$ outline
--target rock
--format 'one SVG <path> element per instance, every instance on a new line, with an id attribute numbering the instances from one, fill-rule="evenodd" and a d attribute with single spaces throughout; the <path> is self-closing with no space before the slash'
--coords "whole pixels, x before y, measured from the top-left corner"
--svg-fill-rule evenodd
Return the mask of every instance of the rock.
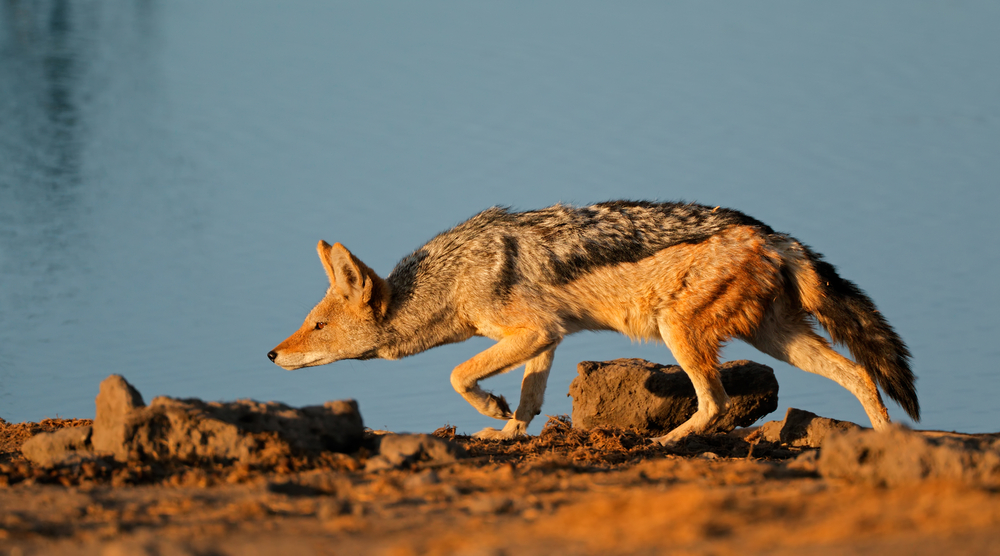
<path id="1" fill-rule="evenodd" d="M 454 462 L 466 455 L 464 448 L 457 444 L 428 434 L 388 434 L 380 437 L 379 454 L 369 459 L 366 465 L 366 471 L 377 471 L 388 469 L 410 467 L 418 463 L 425 464 L 438 464 Z"/>
<path id="2" fill-rule="evenodd" d="M 100 389 L 95 401 L 96 405 L 96 412 L 93 428 L 93 433 L 91 441 L 95 450 L 99 451 L 117 453 L 126 441 L 125 422 L 126 418 L 135 410 L 146 406 L 140 393 L 120 375 L 115 374 L 110 376 L 100 383 Z"/>
<path id="3" fill-rule="evenodd" d="M 820 417 L 814 413 L 794 408 L 788 408 L 784 420 L 767 422 L 759 427 L 762 439 L 767 441 L 800 447 L 820 447 L 828 435 L 834 432 L 845 432 L 853 430 L 859 430 L 863 428 L 852 422 Z"/>
<path id="4" fill-rule="evenodd" d="M 641 433 L 656 436 L 665 434 L 688 419 L 697 410 L 697 401 L 692 383 L 680 367 L 675 365 L 665 366 L 639 359 L 620 359 L 606 362 L 585 361 L 578 364 L 578 376 L 570 383 L 569 395 L 573 397 L 572 423 L 574 427 L 586 429 L 598 427 L 610 427 L 636 430 Z M 722 382 L 731 399 L 731 408 L 718 426 L 718 431 L 729 431 L 737 427 L 747 426 L 777 409 L 778 383 L 771 368 L 751 361 L 733 361 L 721 365 Z"/>
<path id="5" fill-rule="evenodd" d="M 876 431 L 865 429 L 831 433 L 826 439 L 817 464 L 818 470 L 822 476 L 878 485 L 893 486 L 930 479 L 954 480 L 969 483 L 985 483 L 995 485 L 1000 483 L 1000 435 L 975 436 L 917 433 L 901 425 L 896 425 L 886 431 Z"/>
<path id="6" fill-rule="evenodd" d="M 46 467 L 63 464 L 75 463 L 94 456 L 93 452 L 89 452 L 92 430 L 91 426 L 63 428 L 53 433 L 44 433 L 38 434 L 27 440 L 21 447 L 21 452 L 24 457 L 36 464 Z"/>

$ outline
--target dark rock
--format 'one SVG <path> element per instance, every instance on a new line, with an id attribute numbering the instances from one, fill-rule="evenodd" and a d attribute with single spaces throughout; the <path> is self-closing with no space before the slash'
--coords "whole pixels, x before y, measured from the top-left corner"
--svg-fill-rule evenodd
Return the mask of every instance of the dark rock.
<path id="1" fill-rule="evenodd" d="M 578 364 L 578 375 L 570 385 L 569 395 L 573 397 L 572 423 L 574 427 L 586 429 L 601 427 L 634 429 L 641 433 L 656 436 L 665 434 L 691 417 L 697 409 L 697 401 L 692 383 L 680 367 L 675 365 L 665 366 L 639 359 L 619 359 L 606 362 L 585 361 Z M 731 400 L 730 410 L 718 425 L 717 430 L 726 431 L 749 425 L 777 409 L 778 383 L 771 368 L 751 361 L 733 361 L 721 365 L 721 380 Z"/>
<path id="2" fill-rule="evenodd" d="M 377 471 L 388 469 L 410 467 L 416 464 L 440 464 L 454 462 L 466 455 L 464 448 L 457 444 L 428 434 L 389 434 L 380 436 L 379 455 L 369 459 L 366 465 L 366 471 Z"/>
<path id="3" fill-rule="evenodd" d="M 820 417 L 814 413 L 794 408 L 788 408 L 784 420 L 767 422 L 759 427 L 761 438 L 766 441 L 801 447 L 820 447 L 831 432 L 845 432 L 853 430 L 859 430 L 863 428 L 852 422 Z"/>
<path id="4" fill-rule="evenodd" d="M 878 485 L 893 486 L 929 479 L 941 479 L 972 483 L 984 483 L 994 485 L 1000 483 L 1000 435 L 974 435 L 922 433 L 913 431 L 902 425 L 896 425 L 886 431 L 862 429 L 842 433 L 834 432 L 828 436 L 821 451 L 817 466 L 822 476 Z"/>

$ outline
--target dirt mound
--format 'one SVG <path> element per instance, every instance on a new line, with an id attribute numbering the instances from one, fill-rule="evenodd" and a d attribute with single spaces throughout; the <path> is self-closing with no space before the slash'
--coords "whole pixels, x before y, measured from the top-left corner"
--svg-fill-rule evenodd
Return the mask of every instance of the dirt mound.
<path id="1" fill-rule="evenodd" d="M 1000 485 L 1000 435 L 969 435 L 938 433 L 918 433 L 898 424 L 889 430 L 878 432 L 866 429 L 831 434 L 825 442 L 818 461 L 818 470 L 824 477 L 846 479 L 857 482 L 894 486 L 931 479 L 949 480 L 977 484 Z"/>
<path id="2" fill-rule="evenodd" d="M 36 464 L 19 457 L 14 462 L 0 463 L 0 486 L 22 483 L 61 484 L 66 486 L 123 485 L 170 485 L 207 486 L 251 482 L 267 476 L 285 477 L 296 473 L 421 470 L 456 464 L 477 466 L 503 464 L 542 469 L 564 469 L 582 472 L 623 469 L 646 460 L 668 457 L 695 457 L 706 460 L 744 458 L 777 463 L 797 456 L 802 450 L 764 441 L 749 442 L 735 435 L 691 436 L 670 449 L 657 445 L 635 431 L 604 428 L 585 430 L 573 428 L 569 416 L 551 417 L 539 436 L 499 442 L 484 440 L 457 434 L 454 427 L 444 427 L 434 432 L 432 440 L 441 440 L 443 444 L 428 442 L 429 435 L 395 435 L 366 431 L 360 447 L 352 453 L 308 452 L 289 453 L 275 450 L 250 462 L 212 458 L 145 458 L 122 461 L 91 453 L 80 453 L 57 464 Z M 26 423 L 18 426 L 7 426 L 9 431 L 42 430 L 40 424 Z M 89 421 L 65 420 L 65 425 L 85 424 Z M 0 432 L 0 442 L 11 442 Z M 58 430 L 50 423 L 46 430 Z"/>
<path id="3" fill-rule="evenodd" d="M 97 412 L 92 428 L 39 434 L 22 446 L 23 455 L 41 465 L 58 465 L 111 453 L 117 460 L 191 460 L 195 459 L 232 460 L 247 464 L 256 464 L 299 453 L 350 452 L 357 450 L 363 438 L 363 423 L 356 403 L 352 400 L 328 402 L 322 406 L 295 408 L 279 403 L 244 400 L 233 402 L 206 402 L 196 399 L 155 398 L 149 406 L 145 405 L 140 394 L 121 376 L 113 375 L 103 382 L 96 400 Z"/>
<path id="4" fill-rule="evenodd" d="M 25 554 L 269 554 L 317 552 L 317 547 L 353 554 L 664 554 L 801 554 L 804 548 L 820 554 L 863 553 L 989 553 L 1000 539 L 1000 490 L 985 483 L 926 479 L 881 489 L 816 473 L 816 449 L 785 445 L 739 431 L 724 435 L 689 437 L 672 449 L 656 445 L 634 430 L 572 428 L 569 416 L 551 417 L 539 436 L 499 442 L 459 435 L 454 427 L 445 427 L 430 435 L 396 435 L 366 430 L 361 447 L 352 453 L 304 452 L 249 464 L 238 460 L 149 458 L 119 461 L 109 456 L 46 467 L 26 461 L 0 463 L 0 547 Z M 962 447 L 992 449 L 1000 435 L 913 433 L 934 446 L 962 443 Z M 13 445 L 27 430 L 41 431 L 41 424 L 0 425 L 0 445 Z M 87 423 L 62 430 L 78 439 Z M 887 443 L 909 452 L 909 445 L 890 435 Z M 827 440 L 822 449 L 828 453 L 844 450 Z M 399 462 L 382 468 L 370 462 L 393 459 Z M 982 454 L 971 453 L 969 461 L 984 462 Z"/>
<path id="5" fill-rule="evenodd" d="M 436 430 L 435 435 L 453 439 L 466 448 L 470 457 L 485 459 L 491 462 L 523 465 L 562 466 L 580 470 L 589 469 L 613 469 L 627 466 L 650 459 L 658 459 L 671 456 L 698 457 L 705 459 L 728 458 L 749 458 L 766 461 L 781 461 L 798 456 L 804 450 L 757 439 L 749 442 L 735 433 L 730 435 L 692 435 L 680 441 L 677 445 L 667 448 L 651 442 L 646 435 L 634 429 L 622 429 L 607 427 L 584 429 L 575 427 L 567 415 L 551 416 L 538 436 L 500 442 L 480 440 L 467 436 L 455 435 L 453 427 Z"/>

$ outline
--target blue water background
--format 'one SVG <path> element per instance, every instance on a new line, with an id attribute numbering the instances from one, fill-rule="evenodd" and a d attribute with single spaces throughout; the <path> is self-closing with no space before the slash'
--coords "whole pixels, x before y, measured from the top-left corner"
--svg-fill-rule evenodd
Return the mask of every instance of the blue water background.
<path id="1" fill-rule="evenodd" d="M 1000 2 L 929 2 L 433 2 L 6 0 L 0 3 L 0 416 L 9 421 L 92 416 L 98 382 L 120 372 L 144 394 L 227 400 L 246 397 L 303 405 L 356 397 L 368 427 L 427 432 L 448 423 L 470 433 L 497 422 L 479 415 L 449 388 L 450 369 L 491 344 L 481 338 L 398 361 L 350 361 L 289 373 L 269 363 L 264 354 L 297 328 L 327 285 L 314 250 L 317 239 L 342 242 L 380 274 L 435 234 L 494 204 L 528 208 L 622 198 L 694 201 L 737 208 L 810 244 L 867 291 L 911 347 L 926 428 L 1000 431 L 998 360 L 1000 137 Z M 543 414 L 569 413 L 568 387 L 578 361 L 638 357 L 672 364 L 669 350 L 608 333 L 580 333 L 558 349 Z M 860 404 L 843 389 L 736 343 L 725 349 L 724 359 L 751 358 L 774 366 L 781 386 L 778 419 L 789 406 L 866 424 Z M 520 370 L 483 384 L 516 400 Z M 890 404 L 892 418 L 909 423 L 899 406 Z"/>

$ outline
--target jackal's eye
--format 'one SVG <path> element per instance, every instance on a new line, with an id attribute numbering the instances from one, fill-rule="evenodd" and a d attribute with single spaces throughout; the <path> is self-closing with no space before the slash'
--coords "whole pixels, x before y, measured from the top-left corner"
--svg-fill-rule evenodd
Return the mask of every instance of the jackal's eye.
<path id="1" fill-rule="evenodd" d="M 317 322 L 315 325 L 315 330 L 319 330 L 324 328 L 325 327 L 327 323 L 325 322 Z"/>

